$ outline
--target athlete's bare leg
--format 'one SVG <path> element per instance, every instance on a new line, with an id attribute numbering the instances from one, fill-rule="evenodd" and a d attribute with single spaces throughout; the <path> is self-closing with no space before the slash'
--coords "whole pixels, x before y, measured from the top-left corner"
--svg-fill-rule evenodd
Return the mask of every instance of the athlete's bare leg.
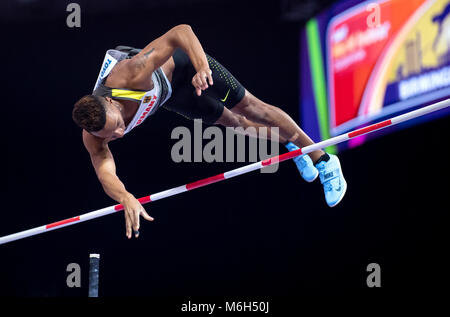
<path id="1" fill-rule="evenodd" d="M 252 121 L 241 115 L 235 113 L 231 111 L 227 108 L 224 108 L 224 111 L 219 119 L 214 123 L 227 127 L 231 127 L 233 128 L 240 127 L 244 129 L 242 131 L 236 130 L 236 132 L 241 133 L 248 136 L 258 138 L 263 138 L 273 140 L 284 144 L 287 140 L 278 134 L 272 135 L 273 131 L 265 125 L 256 123 Z M 266 133 L 262 134 L 260 128 L 265 128 Z M 247 129 L 252 127 L 256 129 Z"/>
<path id="2" fill-rule="evenodd" d="M 229 127 L 255 127 L 258 132 L 258 127 L 268 127 L 270 132 L 270 127 L 279 127 L 279 140 L 281 144 L 289 141 L 300 147 L 308 146 L 314 143 L 305 132 L 304 133 L 291 117 L 279 108 L 263 102 L 254 96 L 246 90 L 244 98 L 230 110 L 225 108 L 223 113 L 216 123 Z M 321 150 L 317 150 L 308 154 L 314 163 L 326 152 Z"/>

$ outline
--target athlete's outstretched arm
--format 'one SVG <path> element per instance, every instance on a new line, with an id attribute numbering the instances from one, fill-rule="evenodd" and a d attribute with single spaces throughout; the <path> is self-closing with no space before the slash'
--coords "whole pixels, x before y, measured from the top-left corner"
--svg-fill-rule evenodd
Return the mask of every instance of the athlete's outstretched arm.
<path id="1" fill-rule="evenodd" d="M 151 221 L 154 219 L 149 216 L 141 204 L 132 194 L 127 191 L 125 187 L 116 174 L 116 166 L 112 155 L 106 142 L 102 139 L 98 138 L 83 130 L 83 142 L 90 155 L 92 164 L 96 172 L 98 178 L 108 196 L 110 197 L 124 206 L 124 210 L 126 225 L 126 236 L 131 239 L 132 229 L 136 232 L 138 232 L 140 225 L 139 216 L 142 215 L 147 220 Z"/>
<path id="2" fill-rule="evenodd" d="M 150 76 L 153 71 L 163 65 L 173 54 L 176 48 L 181 48 L 189 57 L 197 72 L 192 81 L 193 86 L 195 87 L 198 95 L 204 90 L 208 88 L 208 82 L 211 86 L 213 82 L 210 68 L 204 51 L 200 42 L 190 26 L 185 24 L 182 24 L 174 27 L 160 37 L 150 43 L 138 54 L 131 59 L 129 66 L 132 70 L 130 72 L 135 79 L 139 81 Z"/>

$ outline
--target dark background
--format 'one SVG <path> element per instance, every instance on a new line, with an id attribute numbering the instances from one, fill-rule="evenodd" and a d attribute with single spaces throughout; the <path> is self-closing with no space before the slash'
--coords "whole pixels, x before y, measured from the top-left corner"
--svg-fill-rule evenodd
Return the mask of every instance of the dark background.
<path id="1" fill-rule="evenodd" d="M 339 155 L 348 184 L 347 196 L 336 208 L 327 208 L 319 180 L 309 185 L 301 179 L 293 163 L 282 163 L 276 175 L 255 172 L 144 206 L 155 219 L 153 223 L 142 222 L 140 239 L 126 240 L 123 214 L 115 214 L 0 246 L 0 296 L 87 296 L 88 253 L 101 253 L 100 296 L 199 295 L 240 296 L 249 295 L 266 296 L 366 290 L 367 264 L 375 262 L 381 265 L 382 290 L 429 292 L 444 286 L 449 264 L 447 259 L 449 178 L 450 170 L 448 157 L 449 117 L 395 132 Z M 286 12 L 300 4 L 293 1 L 167 1 L 121 1 L 107 2 L 81 1 L 82 26 L 74 29 L 67 28 L 65 8 L 70 1 L 43 1 L 39 7 L 31 1 L 7 1 L 2 4 L 3 37 L 2 52 L 3 121 L 2 129 L 5 188 L 2 192 L 1 236 L 81 214 L 115 204 L 102 190 L 81 141 L 81 130 L 70 120 L 73 103 L 92 89 L 106 50 L 120 44 L 142 47 L 180 22 L 190 24 L 207 52 L 229 69 L 248 90 L 263 100 L 282 108 L 298 121 L 299 32 L 306 19 L 332 1 L 306 1 L 304 9 L 297 15 Z M 119 176 L 134 195 L 140 197 L 238 167 L 246 163 L 173 163 L 169 151 L 176 141 L 169 139 L 172 129 L 181 125 L 193 128 L 192 122 L 165 110 L 161 110 L 123 139 L 111 143 Z M 73 262 L 81 264 L 82 288 L 66 287 L 67 265 Z"/>

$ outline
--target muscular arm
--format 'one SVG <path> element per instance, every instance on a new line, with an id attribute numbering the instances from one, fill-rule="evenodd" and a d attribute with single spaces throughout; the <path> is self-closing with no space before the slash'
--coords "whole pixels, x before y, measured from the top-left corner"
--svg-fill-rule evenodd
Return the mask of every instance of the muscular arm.
<path id="1" fill-rule="evenodd" d="M 96 172 L 98 178 L 106 194 L 124 206 L 124 211 L 126 223 L 126 234 L 128 238 L 131 238 L 131 228 L 133 227 L 134 231 L 138 232 L 140 224 L 139 217 L 141 215 L 147 220 L 154 220 L 147 213 L 140 203 L 132 194 L 127 191 L 125 187 L 116 174 L 116 166 L 111 152 L 109 149 L 108 145 L 104 140 L 93 135 L 83 130 L 83 142 L 90 155 L 92 164 Z"/>
<path id="2" fill-rule="evenodd" d="M 137 82 L 149 77 L 153 71 L 163 65 L 173 54 L 176 48 L 181 48 L 189 57 L 196 70 L 199 74 L 198 78 L 194 78 L 192 84 L 198 89 L 207 89 L 206 77 L 209 81 L 209 85 L 213 84 L 208 62 L 204 51 L 198 39 L 189 25 L 182 24 L 174 27 L 160 37 L 148 44 L 140 53 L 133 57 L 127 66 L 133 79 Z"/>
<path id="3" fill-rule="evenodd" d="M 105 191 L 111 198 L 120 203 L 122 203 L 130 194 L 125 188 L 124 184 L 120 180 L 116 174 L 116 166 L 111 151 L 110 151 L 107 143 L 105 143 L 103 139 L 95 137 L 83 130 L 83 142 L 90 155 L 91 161 L 97 175 L 97 176 Z"/>

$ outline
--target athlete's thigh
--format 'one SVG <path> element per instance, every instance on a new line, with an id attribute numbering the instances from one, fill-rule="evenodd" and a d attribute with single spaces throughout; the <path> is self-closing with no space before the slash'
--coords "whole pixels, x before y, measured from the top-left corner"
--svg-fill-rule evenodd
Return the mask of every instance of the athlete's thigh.
<path id="1" fill-rule="evenodd" d="M 185 87 L 178 87 L 171 98 L 163 107 L 167 109 L 175 112 L 191 120 L 200 119 L 207 124 L 214 124 L 221 115 L 225 107 L 216 97 L 210 95 L 210 92 L 204 91 L 202 92 L 201 96 L 197 96 L 194 87 L 190 85 L 186 85 Z"/>
<path id="2" fill-rule="evenodd" d="M 240 102 L 244 96 L 245 92 L 244 86 L 222 65 L 215 59 L 211 56 L 207 55 L 209 66 L 212 71 L 213 83 L 214 84 L 207 89 L 209 96 L 215 98 L 219 101 L 226 107 L 229 109 L 233 108 L 236 104 Z"/>
<path id="3" fill-rule="evenodd" d="M 180 56 L 186 58 L 180 58 L 174 55 L 175 64 L 174 79 L 179 78 L 174 83 L 172 96 L 164 106 L 167 109 L 178 113 L 190 119 L 202 119 L 205 124 L 213 124 L 220 118 L 224 111 L 224 108 L 231 108 L 240 102 L 244 96 L 245 92 L 245 88 L 239 83 L 231 73 L 211 56 L 207 55 L 207 59 L 212 72 L 214 84 L 202 92 L 201 96 L 197 96 L 194 88 L 191 83 L 191 78 L 195 71 L 188 58 L 186 57 L 184 52 L 178 52 Z"/>

